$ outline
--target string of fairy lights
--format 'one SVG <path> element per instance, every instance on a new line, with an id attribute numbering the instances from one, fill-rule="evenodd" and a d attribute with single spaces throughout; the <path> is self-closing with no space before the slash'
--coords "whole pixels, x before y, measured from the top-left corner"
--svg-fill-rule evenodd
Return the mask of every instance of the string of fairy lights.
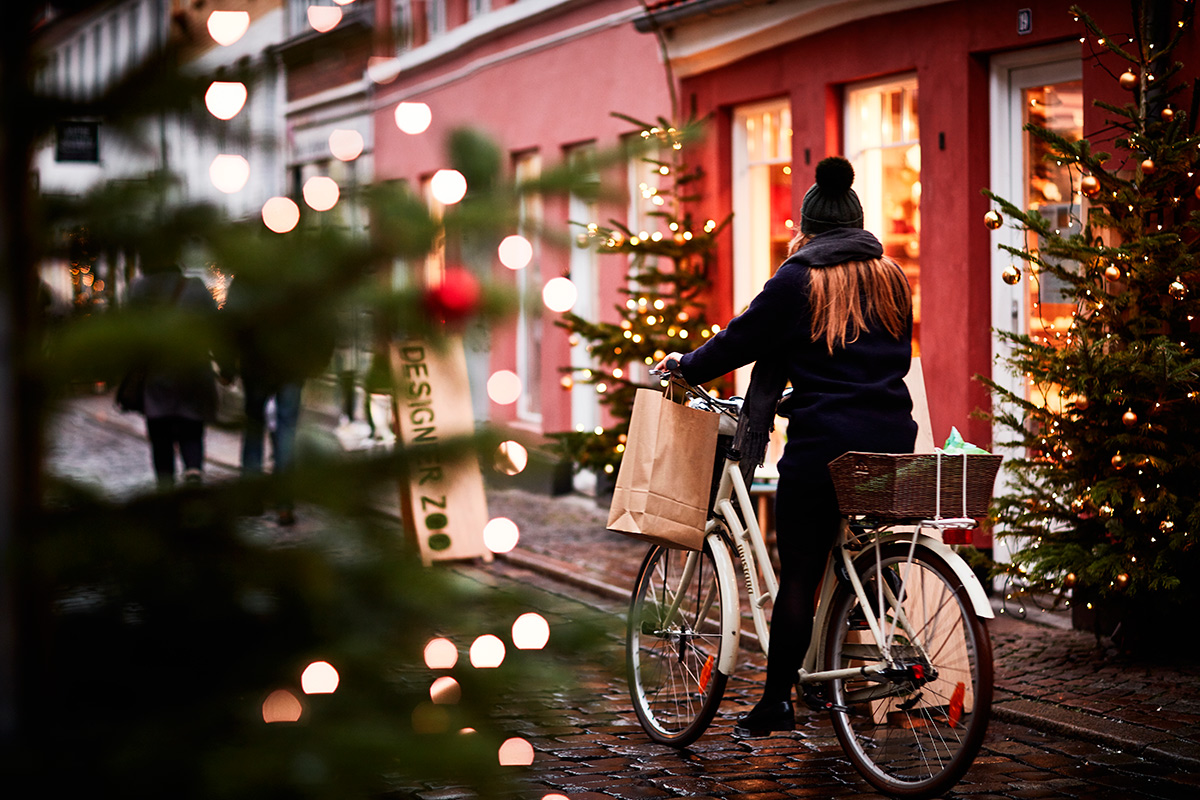
<path id="1" fill-rule="evenodd" d="M 1012 262 L 1000 274 L 1005 283 L 1016 286 L 1027 273 L 1031 283 L 1030 304 L 1041 329 L 1028 335 L 1034 346 L 1051 350 L 1087 346 L 1098 339 L 1105 348 L 1115 345 L 1114 334 L 1130 312 L 1121 295 L 1132 288 L 1162 294 L 1166 314 L 1182 315 L 1191 333 L 1197 331 L 1187 269 L 1195 260 L 1174 256 L 1186 244 L 1167 221 L 1180 207 L 1189 188 L 1200 201 L 1200 185 L 1193 185 L 1200 152 L 1200 135 L 1180 135 L 1178 110 L 1167 101 L 1151 115 L 1149 101 L 1157 79 L 1151 65 L 1164 53 L 1130 35 L 1125 43 L 1135 45 L 1138 53 L 1120 75 L 1110 73 L 1121 88 L 1134 94 L 1136 113 L 1129 128 L 1109 122 L 1127 134 L 1116 142 L 1130 154 L 1116 167 L 1108 167 L 1106 157 L 1076 143 L 1050 148 L 1059 168 L 1064 166 L 1071 181 L 1069 220 L 1080 228 L 1086 200 L 1088 217 L 1107 224 L 1093 242 L 1074 237 L 1068 251 L 1078 256 L 1077 304 L 1064 331 L 1043 314 L 1042 274 L 1049 269 L 1066 270 L 1061 263 L 1052 268 L 1038 248 L 1001 247 L 1025 261 L 1025 269 Z M 1082 420 L 1093 403 L 1083 394 L 1064 395 L 1065 388 L 1043 367 L 1046 383 L 1037 383 L 1031 370 L 1025 372 L 1028 389 L 1041 397 L 1031 418 L 1044 424 L 1043 436 L 1034 437 L 1041 449 L 1033 458 L 1034 463 L 1067 464 L 1077 455 L 1062 440 L 1064 422 Z M 1056 491 L 1049 498 L 1081 516 L 1093 513 L 1106 520 L 1121 512 L 1108 500 L 1091 505 L 1094 486 L 1085 480 L 1070 497 Z M 1091 45 L 1093 60 L 1108 69 L 1098 58 L 1098 51 L 1124 52 L 1085 15 L 1075 15 L 1088 29 L 1079 42 Z M 1108 461 L 1115 473 L 1133 466 L 1139 479 L 1146 479 L 1155 460 L 1144 454 L 1127 455 L 1118 449 Z M 1052 231 L 1048 221 L 1010 206 L 1005 211 L 1018 220 L 1017 229 L 1042 236 Z M 1132 432 L 1143 422 L 1128 396 L 1110 398 L 1125 407 L 1119 422 Z M 1130 500 L 1134 518 L 1147 514 L 1149 486 L 1135 490 Z M 1167 515 L 1155 527 L 1165 537 L 1191 535 Z M 993 207 L 983 216 L 986 227 L 994 231 L 1006 225 L 1005 213 Z M 1132 580 L 1128 570 L 1114 574 L 1108 588 L 1123 592 Z M 1164 248 L 1171 262 L 1166 275 L 1155 260 L 1156 247 Z M 1061 576 L 1062 589 L 1075 588 L 1078 578 L 1073 571 Z M 1191 2 L 1178 24 L 1180 30 L 1192 24 Z M 1177 342 L 1182 356 L 1193 352 L 1186 336 Z M 1036 552 L 1044 543 L 1044 536 L 1034 536 L 1028 548 Z M 1045 532 L 1050 534 L 1054 514 L 1044 514 Z M 1190 390 L 1180 400 L 1195 402 L 1200 392 Z M 1151 415 L 1162 408 L 1164 397 L 1148 407 Z M 1130 568 L 1139 564 L 1137 553 L 1127 555 Z M 1042 511 L 1031 498 L 1028 509 L 1035 514 Z M 1022 563 L 1012 568 L 1023 576 L 1027 567 Z M 1159 545 L 1159 536 L 1149 535 L 1149 545 Z M 1162 483 L 1155 481 L 1153 491 L 1163 491 Z M 1156 237 L 1149 245 L 1143 236 Z M 1136 351 L 1136 340 L 1127 346 Z"/>

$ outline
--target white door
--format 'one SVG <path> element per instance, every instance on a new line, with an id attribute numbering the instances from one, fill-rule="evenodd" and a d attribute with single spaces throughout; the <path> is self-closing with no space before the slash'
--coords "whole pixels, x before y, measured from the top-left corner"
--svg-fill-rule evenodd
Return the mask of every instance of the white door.
<path id="1" fill-rule="evenodd" d="M 991 70 L 991 189 L 995 194 L 1024 209 L 1033 209 L 1057 223 L 1065 236 L 1070 228 L 1078 230 L 1082 212 L 1078 173 L 1052 159 L 1046 159 L 1044 146 L 1022 128 L 1029 123 L 1047 127 L 1070 139 L 1083 136 L 1082 70 L 1077 42 L 1064 45 L 1009 54 L 993 59 Z M 1062 295 L 1050 277 L 1032 273 L 1027 265 L 999 247 L 1036 248 L 1036 241 L 1026 241 L 1025 234 L 1006 223 L 991 234 L 992 329 L 1015 332 L 1055 341 L 1069 326 L 1074 304 L 1062 302 Z M 1031 387 L 1002 361 L 1010 354 L 1010 348 L 993 334 L 993 380 L 1017 394 L 1038 402 L 1056 402 L 1053 387 Z M 1022 270 L 1021 281 L 1009 286 L 1001 276 L 1007 267 L 1014 264 Z M 1008 561 L 1009 549 L 1003 539 L 996 539 L 994 554 L 998 560 Z M 996 439 L 1005 438 L 1006 430 L 996 429 Z M 998 493 L 1004 490 L 1002 473 Z"/>

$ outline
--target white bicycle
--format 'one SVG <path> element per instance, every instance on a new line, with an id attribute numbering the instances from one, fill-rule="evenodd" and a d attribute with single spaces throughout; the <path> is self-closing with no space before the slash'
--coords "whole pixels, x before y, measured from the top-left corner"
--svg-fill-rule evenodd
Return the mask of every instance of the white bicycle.
<path id="1" fill-rule="evenodd" d="M 992 651 L 986 621 L 994 615 L 976 575 L 937 532 L 973 528 L 976 521 L 965 517 L 950 519 L 845 519 L 827 564 L 816 607 L 812 640 L 796 681 L 810 698 L 817 694 L 850 761 L 874 788 L 896 797 L 919 798 L 941 794 L 962 778 L 980 749 L 989 720 L 993 691 Z M 627 631 L 627 665 L 630 694 L 639 722 L 654 741 L 682 748 L 692 743 L 708 728 L 720 705 L 728 677 L 736 670 L 743 609 L 747 609 L 764 655 L 769 641 L 769 610 L 779 587 L 735 451 L 727 447 L 701 552 L 652 546 L 644 559 L 633 592 Z M 741 400 L 721 401 L 700 389 L 673 378 L 687 388 L 690 405 L 721 413 L 725 433 L 735 430 Z M 740 598 L 739 583 L 747 588 L 747 598 Z"/>

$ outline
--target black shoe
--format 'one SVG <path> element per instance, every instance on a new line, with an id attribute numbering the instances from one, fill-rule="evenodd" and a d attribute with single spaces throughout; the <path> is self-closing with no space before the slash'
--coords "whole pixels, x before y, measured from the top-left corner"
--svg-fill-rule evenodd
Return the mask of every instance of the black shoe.
<path id="1" fill-rule="evenodd" d="M 795 717 L 793 703 L 789 700 L 772 702 L 760 702 L 748 713 L 739 719 L 733 731 L 735 738 L 753 738 L 765 736 L 773 732 L 792 731 L 795 727 Z"/>

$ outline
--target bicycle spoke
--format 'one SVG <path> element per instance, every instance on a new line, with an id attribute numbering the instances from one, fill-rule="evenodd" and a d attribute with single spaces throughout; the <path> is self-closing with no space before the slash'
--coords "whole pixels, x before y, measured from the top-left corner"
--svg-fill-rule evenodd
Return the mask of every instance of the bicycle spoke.
<path id="1" fill-rule="evenodd" d="M 909 561 L 909 547 L 896 542 L 868 560 L 861 578 L 868 597 L 875 603 L 882 584 L 886 603 L 881 618 L 889 659 L 886 672 L 873 682 L 861 679 L 832 682 L 834 705 L 848 710 L 833 714 L 835 729 L 850 758 L 872 784 L 885 792 L 906 797 L 928 797 L 948 789 L 969 766 L 985 731 L 991 695 L 990 646 L 983 623 L 976 618 L 953 570 L 921 547 Z M 827 667 L 835 669 L 881 662 L 878 644 L 863 642 L 854 622 L 873 610 L 861 607 L 855 594 L 844 586 L 834 604 L 834 622 L 827 646 Z"/>

